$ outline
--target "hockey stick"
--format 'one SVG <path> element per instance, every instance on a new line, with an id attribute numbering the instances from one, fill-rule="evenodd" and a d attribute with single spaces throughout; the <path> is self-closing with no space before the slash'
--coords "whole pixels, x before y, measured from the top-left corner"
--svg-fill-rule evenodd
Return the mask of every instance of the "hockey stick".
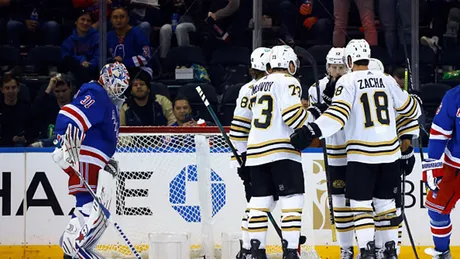
<path id="1" fill-rule="evenodd" d="M 205 94 L 202 90 L 200 86 L 196 86 L 196 90 L 201 98 L 211 116 L 215 123 L 218 127 L 226 143 L 230 148 L 238 163 L 242 167 L 243 163 L 242 159 L 231 142 L 228 136 L 213 109 L 209 103 Z M 271 213 L 272 212 L 267 212 L 268 217 L 274 228 L 281 240 L 283 239 L 282 236 L 282 231 L 281 229 L 276 222 Z M 304 236 L 300 236 L 299 243 L 299 247 L 306 242 L 306 237 Z"/>
<path id="2" fill-rule="evenodd" d="M 83 177 L 79 171 L 72 165 L 71 167 L 75 173 L 80 179 L 83 184 L 94 199 L 95 202 L 97 202 L 107 219 L 108 220 L 112 219 L 111 218 L 111 214 L 109 210 L 105 207 L 101 201 L 96 195 L 87 182 Z M 124 232 L 118 224 L 118 223 L 113 220 L 111 220 L 115 228 L 120 236 L 124 241 L 133 255 L 138 259 L 142 259 L 142 258 L 137 251 L 134 246 L 128 238 Z"/>
<path id="3" fill-rule="evenodd" d="M 330 219 L 332 235 L 332 241 L 335 242 L 337 241 L 336 233 L 336 229 L 334 215 L 332 199 L 330 174 L 328 172 L 328 161 L 326 145 L 325 138 L 319 140 L 322 146 L 324 163 L 324 170 L 326 175 L 327 187 L 328 203 L 329 207 Z M 313 68 L 316 85 L 317 98 L 318 102 L 321 102 L 320 98 L 321 94 L 319 84 L 319 80 L 316 60 L 308 51 L 300 47 L 296 46 L 294 50 L 296 54 L 309 61 Z"/>
<path id="4" fill-rule="evenodd" d="M 402 186 L 401 190 L 402 194 L 401 207 L 401 212 L 411 245 L 416 259 L 419 259 L 418 252 L 417 253 L 415 242 L 411 232 L 405 212 L 405 190 L 406 174 L 407 173 L 403 172 Z M 405 71 L 405 87 L 407 91 L 410 88 L 412 91 L 414 88 L 410 61 L 407 50 L 407 46 L 406 41 L 404 35 L 402 35 L 402 39 L 404 54 L 406 59 L 406 63 L 407 67 Z M 419 151 L 422 163 L 424 160 L 423 147 L 420 135 L 418 139 L 419 145 Z M 418 121 L 419 127 L 421 130 L 426 132 L 422 124 Z M 402 20 L 399 14 L 398 16 L 398 20 L 402 26 Z M 398 10 L 400 5 L 398 0 Z M 422 109 L 422 107 L 419 108 Z"/>

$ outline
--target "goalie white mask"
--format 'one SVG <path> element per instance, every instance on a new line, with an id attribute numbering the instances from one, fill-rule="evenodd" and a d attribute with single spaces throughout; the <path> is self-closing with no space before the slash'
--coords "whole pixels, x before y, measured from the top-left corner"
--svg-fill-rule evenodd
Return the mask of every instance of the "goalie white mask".
<path id="1" fill-rule="evenodd" d="M 371 57 L 371 52 L 370 47 L 367 41 L 363 39 L 357 39 L 359 40 L 354 39 L 349 42 L 346 47 L 344 52 L 344 62 L 349 69 L 353 69 L 354 62 L 361 60 L 369 60 Z M 351 60 L 350 59 L 351 65 L 349 62 L 349 57 Z"/>
<path id="2" fill-rule="evenodd" d="M 257 70 L 262 71 L 266 71 L 267 65 L 270 60 L 270 56 L 271 50 L 272 49 L 268 48 L 261 47 L 254 50 L 251 55 L 251 68 Z"/>
<path id="3" fill-rule="evenodd" d="M 124 64 L 117 62 L 113 63 L 107 64 L 101 69 L 100 74 L 99 83 L 102 85 L 112 99 L 116 98 L 120 98 L 122 94 L 126 91 L 129 86 L 130 77 L 128 72 Z"/>
<path id="4" fill-rule="evenodd" d="M 288 70 L 289 74 L 293 75 L 296 73 L 297 69 L 300 65 L 300 62 L 298 58 L 293 49 L 289 46 L 285 45 L 280 45 L 282 46 L 277 46 L 273 47 L 271 51 L 269 65 L 270 63 L 271 68 L 279 68 Z M 291 61 L 294 67 L 294 71 L 291 71 L 290 67 Z"/>

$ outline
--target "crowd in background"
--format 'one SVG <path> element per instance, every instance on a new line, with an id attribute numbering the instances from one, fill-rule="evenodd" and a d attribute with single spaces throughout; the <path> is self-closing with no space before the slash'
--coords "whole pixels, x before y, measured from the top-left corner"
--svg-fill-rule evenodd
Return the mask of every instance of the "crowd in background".
<path id="1" fill-rule="evenodd" d="M 207 125 L 211 125 L 209 116 L 196 95 L 193 87 L 200 84 L 225 125 L 230 122 L 239 88 L 249 80 L 249 55 L 252 49 L 253 11 L 253 0 L 107 0 L 107 35 L 99 35 L 99 0 L 0 0 L 0 67 L 1 71 L 0 116 L 0 147 L 30 146 L 52 146 L 54 123 L 60 108 L 70 102 L 83 83 L 98 79 L 101 49 L 107 49 L 107 62 L 120 61 L 127 67 L 131 76 L 131 85 L 126 94 L 126 100 L 120 111 L 121 125 L 126 126 L 197 126 L 199 119 L 204 119 Z M 344 47 L 351 38 L 365 38 L 372 47 L 372 55 L 382 60 L 388 73 L 393 74 L 403 85 L 405 61 L 403 45 L 410 54 L 411 42 L 411 0 L 264 0 L 261 21 L 263 28 L 263 46 L 272 46 L 284 42 L 292 46 L 300 46 L 310 51 L 317 60 L 320 73 L 324 72 L 325 54 L 332 47 Z M 460 0 L 420 0 L 420 47 L 421 95 L 425 102 L 427 131 L 443 93 L 460 82 L 460 73 L 457 73 L 458 32 L 460 21 Z M 303 59 L 297 75 L 302 83 L 304 97 L 315 80 L 311 65 Z M 192 70 L 192 79 L 177 79 L 177 68 Z M 308 98 L 303 97 L 303 104 L 308 107 Z M 100 48 L 101 39 L 107 46 Z"/>

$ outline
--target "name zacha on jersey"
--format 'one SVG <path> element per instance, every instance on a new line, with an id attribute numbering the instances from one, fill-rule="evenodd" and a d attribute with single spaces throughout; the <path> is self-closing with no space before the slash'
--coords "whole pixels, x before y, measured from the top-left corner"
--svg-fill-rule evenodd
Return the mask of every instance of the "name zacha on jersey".
<path id="1" fill-rule="evenodd" d="M 359 83 L 359 89 L 374 88 L 385 88 L 385 86 L 383 83 L 383 78 L 367 78 L 363 79 L 357 80 Z"/>

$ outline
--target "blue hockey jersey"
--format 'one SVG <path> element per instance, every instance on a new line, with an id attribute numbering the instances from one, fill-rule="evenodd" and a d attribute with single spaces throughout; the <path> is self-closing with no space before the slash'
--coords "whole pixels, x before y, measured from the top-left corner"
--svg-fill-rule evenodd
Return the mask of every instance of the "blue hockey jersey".
<path id="1" fill-rule="evenodd" d="M 151 59 L 151 48 L 148 40 L 141 30 L 136 27 L 132 27 L 130 31 L 128 31 L 125 37 L 120 39 L 117 35 L 115 30 L 108 32 L 107 37 L 107 42 L 109 54 L 109 57 L 115 58 L 115 57 L 119 56 L 123 59 L 122 62 L 126 67 L 139 67 L 148 66 Z"/>
<path id="2" fill-rule="evenodd" d="M 119 131 L 119 116 L 115 106 L 110 99 L 104 88 L 96 82 L 92 81 L 83 85 L 71 103 L 64 106 L 59 112 L 55 126 L 55 132 L 60 135 L 64 134 L 69 124 L 73 124 L 87 134 L 83 141 L 80 156 L 80 162 L 90 163 L 104 168 L 110 158 L 114 155 L 117 143 L 117 139 Z"/>
<path id="3" fill-rule="evenodd" d="M 445 163 L 456 168 L 460 168 L 460 127 L 455 125 L 460 125 L 460 86 L 457 86 L 446 93 L 438 109 L 433 121 L 430 132 L 430 136 L 428 148 L 429 148 L 428 153 L 429 158 L 440 159 L 444 153 L 444 162 Z"/>

